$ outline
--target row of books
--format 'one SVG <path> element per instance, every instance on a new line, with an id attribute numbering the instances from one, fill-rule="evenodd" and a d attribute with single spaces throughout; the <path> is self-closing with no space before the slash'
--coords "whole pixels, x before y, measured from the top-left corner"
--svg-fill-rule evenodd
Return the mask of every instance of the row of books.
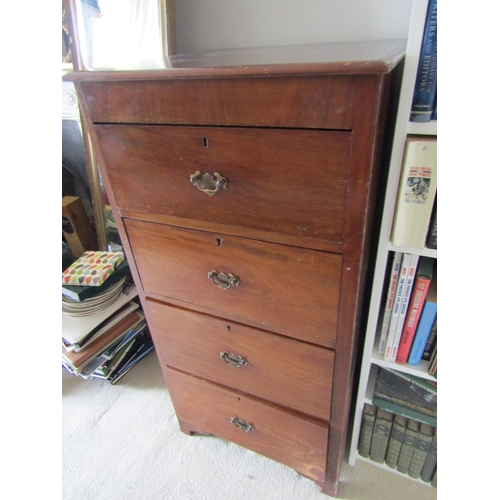
<path id="1" fill-rule="evenodd" d="M 427 122 L 431 120 L 437 120 L 437 0 L 429 0 L 417 70 L 415 85 L 410 116 L 410 121 L 419 122 Z"/>
<path id="2" fill-rule="evenodd" d="M 435 259 L 414 254 L 396 251 L 392 253 L 392 260 L 386 290 L 385 305 L 383 310 L 378 353 L 387 361 L 417 366 L 423 361 L 430 361 L 429 373 L 437 377 L 437 264 Z"/>
<path id="3" fill-rule="evenodd" d="M 409 135 L 406 140 L 405 149 L 392 230 L 391 241 L 394 246 L 437 249 L 437 138 L 433 136 L 417 136 Z"/>
<path id="4" fill-rule="evenodd" d="M 376 407 L 367 403 L 364 407 L 358 445 L 358 451 L 359 455 L 378 463 L 385 463 L 388 467 L 430 484 L 437 489 L 437 428 L 423 423 L 397 415 Z"/>
<path id="5" fill-rule="evenodd" d="M 88 285 L 83 284 L 91 280 L 84 279 L 81 284 L 76 284 L 93 263 L 86 264 L 87 259 L 100 260 L 97 264 L 107 266 L 100 254 L 96 256 L 94 251 L 92 257 L 85 255 L 72 264 L 63 274 L 62 355 L 62 365 L 68 372 L 86 378 L 96 378 L 114 384 L 133 368 L 141 359 L 154 349 L 143 312 L 137 297 L 137 291 L 131 280 L 126 260 L 116 259 L 111 267 L 106 268 L 107 277 L 103 279 L 96 279 L 96 274 L 88 274 L 95 283 Z M 117 287 L 117 293 L 109 294 Z"/>
<path id="6" fill-rule="evenodd" d="M 437 427 L 437 382 L 424 379 L 404 373 L 394 369 L 379 368 L 376 378 L 374 393 L 372 399 L 373 404 L 379 408 L 419 422 Z"/>

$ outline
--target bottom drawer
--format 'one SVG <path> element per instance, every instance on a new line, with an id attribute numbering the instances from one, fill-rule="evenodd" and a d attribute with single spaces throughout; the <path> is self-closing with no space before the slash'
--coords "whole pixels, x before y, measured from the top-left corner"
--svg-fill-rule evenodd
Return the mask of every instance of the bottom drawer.
<path id="1" fill-rule="evenodd" d="M 201 379 L 167 368 L 163 368 L 169 391 L 179 420 L 184 422 L 185 427 L 192 425 L 194 429 L 202 430 L 233 442 L 290 467 L 305 476 L 321 482 L 325 480 L 328 433 L 328 425 L 320 422 L 300 417 L 272 406 L 263 402 L 220 387 Z"/>

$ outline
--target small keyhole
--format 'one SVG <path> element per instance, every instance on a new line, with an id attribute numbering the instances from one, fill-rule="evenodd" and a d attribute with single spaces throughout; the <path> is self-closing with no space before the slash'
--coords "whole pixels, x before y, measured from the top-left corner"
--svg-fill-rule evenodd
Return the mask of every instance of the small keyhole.
<path id="1" fill-rule="evenodd" d="M 204 137 L 202 140 L 203 142 L 203 146 L 206 148 L 208 148 L 208 139 Z"/>
<path id="2" fill-rule="evenodd" d="M 231 330 L 231 326 L 229 325 L 226 326 L 228 332 L 232 331 Z"/>
<path id="3" fill-rule="evenodd" d="M 219 238 L 216 238 L 216 244 L 217 246 L 221 246 L 222 242 L 223 241 Z"/>
<path id="4" fill-rule="evenodd" d="M 241 401 L 241 398 L 239 397 L 237 397 L 238 401 Z"/>

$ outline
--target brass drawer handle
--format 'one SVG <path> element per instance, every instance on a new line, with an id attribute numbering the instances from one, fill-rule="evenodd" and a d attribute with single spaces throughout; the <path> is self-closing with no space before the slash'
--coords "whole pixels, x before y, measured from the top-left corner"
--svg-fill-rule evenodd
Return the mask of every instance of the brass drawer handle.
<path id="1" fill-rule="evenodd" d="M 210 196 L 215 195 L 220 188 L 226 189 L 227 183 L 227 179 L 216 172 L 213 175 L 209 173 L 202 174 L 199 170 L 195 174 L 191 175 L 190 180 L 199 190 L 206 193 Z"/>
<path id="2" fill-rule="evenodd" d="M 211 279 L 214 284 L 223 289 L 228 289 L 234 286 L 239 286 L 240 280 L 232 274 L 220 273 L 214 269 L 208 273 L 208 278 Z"/>
<path id="3" fill-rule="evenodd" d="M 220 358 L 224 360 L 226 363 L 236 367 L 240 367 L 248 364 L 248 362 L 244 357 L 224 351 L 220 353 Z"/>
<path id="4" fill-rule="evenodd" d="M 255 428 L 253 425 L 245 421 L 238 418 L 238 417 L 235 416 L 231 418 L 231 421 L 235 426 L 244 431 L 247 432 L 254 430 Z"/>

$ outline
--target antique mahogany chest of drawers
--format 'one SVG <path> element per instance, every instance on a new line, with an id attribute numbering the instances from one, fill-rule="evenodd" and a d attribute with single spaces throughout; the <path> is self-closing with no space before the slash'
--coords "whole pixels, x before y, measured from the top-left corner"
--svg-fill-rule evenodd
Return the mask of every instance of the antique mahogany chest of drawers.
<path id="1" fill-rule="evenodd" d="M 186 433 L 211 433 L 285 464 L 321 485 L 323 491 L 335 496 L 349 429 L 350 406 L 369 267 L 369 246 L 377 206 L 381 206 L 380 183 L 384 171 L 383 152 L 390 141 L 391 99 L 397 96 L 404 44 L 399 41 L 212 52 L 171 58 L 166 69 L 72 73 L 65 78 L 75 82 L 82 112 L 140 296 L 180 427 Z"/>

